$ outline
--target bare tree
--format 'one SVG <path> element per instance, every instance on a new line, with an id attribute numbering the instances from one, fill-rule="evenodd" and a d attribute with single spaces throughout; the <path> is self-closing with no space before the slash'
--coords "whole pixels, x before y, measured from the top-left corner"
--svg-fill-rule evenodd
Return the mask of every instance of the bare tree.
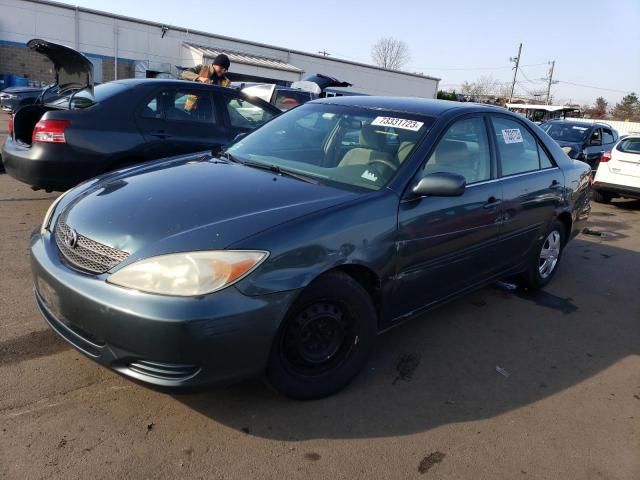
<path id="1" fill-rule="evenodd" d="M 407 44 L 403 41 L 388 37 L 382 37 L 372 47 L 371 55 L 373 60 L 379 67 L 390 70 L 397 70 L 401 68 L 410 60 L 409 49 Z"/>

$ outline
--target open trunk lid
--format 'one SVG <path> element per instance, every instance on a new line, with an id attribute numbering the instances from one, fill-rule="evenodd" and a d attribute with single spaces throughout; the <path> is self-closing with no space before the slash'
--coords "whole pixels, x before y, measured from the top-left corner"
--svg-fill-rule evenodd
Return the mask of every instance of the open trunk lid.
<path id="1" fill-rule="evenodd" d="M 328 87 L 348 87 L 353 85 L 345 81 L 341 81 L 336 78 L 321 74 L 314 74 L 308 76 L 301 80 L 291 84 L 291 88 L 296 88 L 310 92 L 319 95 Z"/>
<path id="2" fill-rule="evenodd" d="M 44 40 L 40 39 L 32 39 L 27 43 L 27 47 L 33 51 L 45 56 L 54 64 L 55 74 L 56 74 L 55 87 L 60 83 L 60 75 L 61 71 L 68 76 L 74 77 L 78 76 L 82 78 L 82 88 L 88 88 L 92 93 L 94 84 L 93 71 L 93 65 L 89 59 L 79 52 L 71 48 Z"/>

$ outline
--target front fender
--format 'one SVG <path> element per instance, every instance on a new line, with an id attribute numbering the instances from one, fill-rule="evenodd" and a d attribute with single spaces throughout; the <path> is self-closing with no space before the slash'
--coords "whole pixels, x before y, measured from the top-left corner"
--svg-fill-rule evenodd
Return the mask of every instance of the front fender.
<path id="1" fill-rule="evenodd" d="M 303 288 L 323 273 L 342 265 L 361 265 L 373 271 L 382 282 L 393 276 L 395 269 L 395 238 L 397 227 L 397 216 L 398 198 L 393 192 L 387 191 L 363 196 L 352 202 L 320 211 L 289 222 L 241 241 L 228 248 L 235 249 L 253 249 L 268 250 L 270 254 L 268 260 L 249 276 L 236 285 L 246 295 L 261 295 Z"/>

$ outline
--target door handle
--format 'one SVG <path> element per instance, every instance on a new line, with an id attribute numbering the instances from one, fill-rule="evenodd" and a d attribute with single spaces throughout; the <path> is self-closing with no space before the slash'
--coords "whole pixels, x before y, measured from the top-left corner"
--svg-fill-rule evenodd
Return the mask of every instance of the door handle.
<path id="1" fill-rule="evenodd" d="M 170 138 L 171 136 L 171 135 L 161 131 L 162 132 L 155 132 L 150 134 L 151 136 L 162 139 Z"/>
<path id="2" fill-rule="evenodd" d="M 551 184 L 550 187 L 552 189 L 557 189 L 561 188 L 561 186 L 560 182 L 554 179 Z"/>
<path id="3" fill-rule="evenodd" d="M 502 203 L 502 200 L 497 198 L 493 196 L 491 196 L 483 206 L 484 209 L 489 209 L 494 208 L 498 206 Z"/>

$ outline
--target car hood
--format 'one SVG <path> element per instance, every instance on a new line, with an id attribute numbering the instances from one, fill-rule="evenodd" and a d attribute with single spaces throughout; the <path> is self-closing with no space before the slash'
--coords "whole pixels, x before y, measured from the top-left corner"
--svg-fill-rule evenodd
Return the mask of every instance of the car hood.
<path id="1" fill-rule="evenodd" d="M 69 75 L 81 75 L 86 79 L 85 86 L 92 90 L 94 85 L 93 74 L 93 65 L 89 59 L 79 52 L 71 48 L 58 44 L 39 39 L 32 39 L 27 44 L 28 48 L 48 58 L 54 64 L 54 68 L 56 72 L 56 84 L 59 84 L 59 73 L 61 69 Z"/>
<path id="2" fill-rule="evenodd" d="M 83 190 L 71 201 L 61 215 L 69 226 L 82 235 L 101 243 L 130 253 L 132 259 L 179 251 L 222 249 L 240 240 L 285 222 L 355 198 L 358 193 L 309 183 L 238 164 L 231 164 L 206 157 L 197 160 L 157 163 L 150 167 L 140 167 L 118 174 L 107 176 Z"/>

